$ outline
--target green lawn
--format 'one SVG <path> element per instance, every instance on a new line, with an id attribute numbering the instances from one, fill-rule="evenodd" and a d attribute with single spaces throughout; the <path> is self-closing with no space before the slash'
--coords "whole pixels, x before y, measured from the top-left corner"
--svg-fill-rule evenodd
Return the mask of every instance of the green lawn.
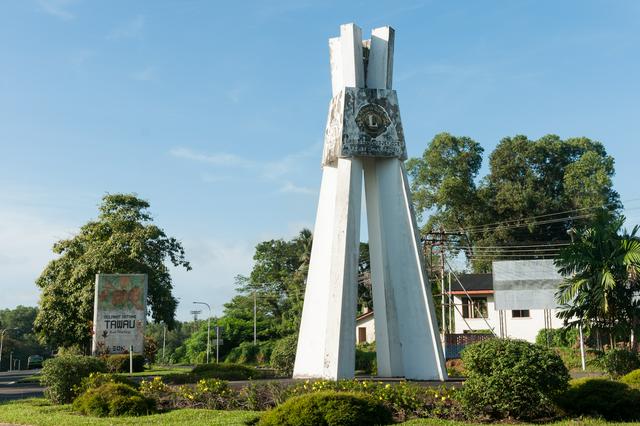
<path id="1" fill-rule="evenodd" d="M 247 420 L 253 419 L 260 413 L 248 411 L 222 411 L 199 409 L 186 409 L 176 410 L 168 413 L 139 417 L 99 418 L 84 416 L 74 413 L 69 405 L 52 405 L 45 399 L 39 398 L 8 402 L 0 405 L 0 423 L 7 423 L 36 426 L 45 426 L 108 425 L 121 426 L 130 425 L 191 425 L 195 426 L 208 425 L 244 425 Z M 481 424 L 431 419 L 420 419 L 403 423 L 403 425 L 464 426 L 479 425 Z M 586 419 L 579 421 L 564 421 L 547 424 L 551 426 L 605 425 L 607 426 L 640 424 L 638 423 L 609 423 L 599 420 Z"/>
<path id="2" fill-rule="evenodd" d="M 199 425 L 244 425 L 246 420 L 255 418 L 256 413 L 248 411 L 219 411 L 199 409 L 183 409 L 161 414 L 139 417 L 99 418 L 84 416 L 74 413 L 69 405 L 58 406 L 49 404 L 46 399 L 29 399 L 0 404 L 0 423 L 9 423 L 22 425 L 41 426 L 111 425 L 115 426 L 136 425 Z"/>

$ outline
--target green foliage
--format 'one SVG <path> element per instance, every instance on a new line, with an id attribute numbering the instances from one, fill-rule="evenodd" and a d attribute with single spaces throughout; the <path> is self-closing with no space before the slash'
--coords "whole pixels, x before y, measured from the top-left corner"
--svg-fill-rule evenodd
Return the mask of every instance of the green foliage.
<path id="1" fill-rule="evenodd" d="M 75 390 L 74 388 L 75 393 L 79 395 L 86 392 L 88 390 L 97 388 L 105 384 L 111 383 L 115 383 L 124 384 L 136 388 L 138 385 L 134 382 L 130 380 L 123 376 L 115 374 L 109 373 L 102 373 L 98 372 L 96 373 L 92 373 L 87 377 L 83 377 L 79 386 Z"/>
<path id="2" fill-rule="evenodd" d="M 130 354 L 115 354 L 113 355 L 105 355 L 100 358 L 104 360 L 107 367 L 107 371 L 111 373 L 128 373 L 130 370 Z M 145 360 L 143 355 L 137 354 L 133 354 L 133 372 L 139 372 L 144 371 L 144 364 Z"/>
<path id="3" fill-rule="evenodd" d="M 56 243 L 52 250 L 59 256 L 48 264 L 36 282 L 41 291 L 38 314 L 34 325 L 40 340 L 56 346 L 67 346 L 75 344 L 87 344 L 91 339 L 94 298 L 94 283 L 96 273 L 144 273 L 148 275 L 148 303 L 154 320 L 173 325 L 177 301 L 172 294 L 172 281 L 166 261 L 174 265 L 190 269 L 180 241 L 166 235 L 163 230 L 152 224 L 152 219 L 148 211 L 149 203 L 130 194 L 110 194 L 103 197 L 98 219 L 85 224 L 74 237 Z"/>
<path id="4" fill-rule="evenodd" d="M 21 364 L 25 369 L 28 356 L 34 355 L 47 356 L 49 351 L 42 345 L 38 341 L 33 329 L 33 325 L 37 312 L 37 308 L 19 305 L 13 309 L 4 309 L 0 310 L 0 330 L 7 329 L 4 335 L 3 350 L 5 354 L 13 352 L 13 360 L 17 359 L 21 360 Z M 10 360 L 8 356 L 3 356 L 0 366 L 0 371 L 8 369 Z"/>
<path id="5" fill-rule="evenodd" d="M 179 388 L 178 393 L 183 402 L 182 406 L 193 408 L 222 409 L 229 409 L 235 406 L 234 392 L 229 387 L 227 382 L 216 379 L 201 379 L 194 385 L 184 385 Z"/>
<path id="6" fill-rule="evenodd" d="M 637 369 L 630 372 L 619 379 L 620 382 L 625 384 L 632 388 L 640 390 L 640 369 Z"/>
<path id="7" fill-rule="evenodd" d="M 277 341 L 274 346 L 271 356 L 271 366 L 283 374 L 289 376 L 292 374 L 295 362 L 295 358 L 297 349 L 297 335 L 295 334 L 283 338 Z"/>
<path id="8" fill-rule="evenodd" d="M 143 350 L 144 352 L 143 359 L 147 361 L 151 364 L 151 363 L 155 363 L 156 358 L 159 348 L 158 341 L 153 337 L 149 335 L 144 335 L 144 343 Z"/>
<path id="9" fill-rule="evenodd" d="M 190 337 L 193 330 L 193 322 L 184 322 L 176 321 L 171 329 L 167 329 L 165 334 L 165 324 L 159 323 L 150 323 L 146 325 L 145 332 L 145 336 L 154 339 L 158 344 L 158 351 L 156 357 L 157 363 L 168 364 L 175 364 L 183 361 L 184 351 L 183 343 Z M 164 360 L 162 357 L 163 353 L 162 348 L 163 338 L 165 345 Z"/>
<path id="10" fill-rule="evenodd" d="M 91 388 L 77 398 L 73 403 L 73 409 L 83 414 L 100 417 L 111 416 L 136 416 L 147 415 L 155 412 L 155 403 L 152 399 L 144 397 L 141 393 L 131 386 L 119 383 L 106 383 L 96 388 Z"/>
<path id="11" fill-rule="evenodd" d="M 45 360 L 41 374 L 41 384 L 46 387 L 45 396 L 51 401 L 56 404 L 63 404 L 71 402 L 77 396 L 77 392 L 81 385 L 82 379 L 90 376 L 91 373 L 106 372 L 106 364 L 101 360 L 93 357 L 72 355 L 65 355 Z"/>
<path id="12" fill-rule="evenodd" d="M 219 364 L 204 364 L 196 366 L 191 372 L 187 373 L 170 374 L 165 376 L 166 380 L 173 383 L 194 383 L 202 379 L 242 380 L 262 378 L 262 373 L 252 367 L 243 365 L 233 364 L 221 363 Z"/>
<path id="13" fill-rule="evenodd" d="M 308 381 L 294 385 L 291 391 L 291 395 L 298 395 L 328 391 L 347 392 L 354 392 L 368 395 L 377 401 L 381 401 L 393 412 L 394 418 L 401 421 L 411 418 L 435 417 L 444 418 L 462 418 L 462 413 L 460 405 L 454 398 L 454 392 L 444 387 L 438 389 L 405 382 L 401 382 L 393 385 L 380 382 L 361 380 L 342 380 L 336 381 L 324 380 Z"/>
<path id="14" fill-rule="evenodd" d="M 355 370 L 367 374 L 375 375 L 377 372 L 377 360 L 376 355 L 375 342 L 371 344 L 366 343 L 357 345 L 355 355 Z"/>
<path id="15" fill-rule="evenodd" d="M 328 391 L 319 393 L 310 394 L 292 398 L 283 404 L 265 413 L 261 418 L 258 425 L 263 426 L 305 426 L 309 425 L 320 426 L 324 425 L 331 426 L 383 425 L 392 423 L 391 413 L 385 406 L 362 394 L 333 392 Z"/>
<path id="16" fill-rule="evenodd" d="M 285 383 L 279 382 L 262 382 L 250 382 L 239 390 L 236 400 L 238 407 L 247 410 L 258 411 L 262 411 L 273 408 L 282 403 L 292 395 L 291 387 Z"/>
<path id="17" fill-rule="evenodd" d="M 603 417 L 608 420 L 621 420 L 625 421 L 640 420 L 640 391 L 630 388 L 625 384 L 609 380 L 597 379 L 579 379 L 571 382 L 571 387 L 557 398 L 558 405 L 568 414 L 575 416 L 584 416 Z"/>
<path id="18" fill-rule="evenodd" d="M 560 328 L 556 329 L 540 329 L 536 337 L 536 344 L 544 346 L 569 348 L 572 348 L 579 344 L 578 342 L 579 336 L 579 332 L 577 328 Z"/>
<path id="19" fill-rule="evenodd" d="M 558 316 L 574 326 L 582 322 L 591 327 L 606 330 L 611 337 L 611 345 L 616 335 L 627 338 L 640 322 L 640 300 L 634 297 L 640 289 L 640 281 L 636 278 L 640 272 L 640 240 L 637 236 L 638 226 L 634 227 L 631 233 L 622 230 L 625 217 L 616 217 L 606 212 L 600 212 L 591 226 L 575 230 L 572 243 L 561 251 L 555 263 L 560 273 L 568 278 L 563 281 L 558 290 L 557 297 L 563 308 Z"/>
<path id="20" fill-rule="evenodd" d="M 610 210 L 620 209 L 619 195 L 613 189 L 614 162 L 601 143 L 584 138 L 561 139 L 554 135 L 546 135 L 535 142 L 522 135 L 503 138 L 490 155 L 488 175 L 479 180 L 479 173 L 482 163 L 483 148 L 470 138 L 441 133 L 435 136 L 420 158 L 413 158 L 408 161 L 407 168 L 410 175 L 414 203 L 418 214 L 430 213 L 430 217 L 423 229 L 428 231 L 442 227 L 448 230 L 465 230 L 468 236 L 456 241 L 465 247 L 471 240 L 476 247 L 567 241 L 567 227 L 585 222 L 589 218 L 577 218 L 563 226 L 550 222 L 546 223 L 527 218 L 561 212 L 602 206 Z M 471 262 L 477 272 L 490 271 L 491 257 L 505 254 L 495 250 L 492 255 Z"/>
<path id="21" fill-rule="evenodd" d="M 622 348 L 615 348 L 605 352 L 605 353 L 601 360 L 602 366 L 607 374 L 614 378 L 616 378 L 627 374 L 634 370 L 640 368 L 640 358 L 637 352 Z"/>
<path id="22" fill-rule="evenodd" d="M 566 389 L 569 378 L 569 374 L 560 357 L 547 348 L 523 341 L 503 339 L 490 339 L 469 346 L 462 352 L 462 358 L 468 377 L 460 393 L 461 400 L 467 408 L 476 413 L 483 413 L 495 418 L 503 418 L 512 417 L 520 419 L 533 419 L 551 415 L 554 409 L 553 398 Z"/>
<path id="23" fill-rule="evenodd" d="M 237 347 L 231 350 L 227 356 L 224 362 L 244 364 L 256 364 L 261 365 L 268 364 L 273 350 L 274 342 L 269 341 L 267 342 L 262 342 L 255 345 L 251 342 L 243 342 Z"/>

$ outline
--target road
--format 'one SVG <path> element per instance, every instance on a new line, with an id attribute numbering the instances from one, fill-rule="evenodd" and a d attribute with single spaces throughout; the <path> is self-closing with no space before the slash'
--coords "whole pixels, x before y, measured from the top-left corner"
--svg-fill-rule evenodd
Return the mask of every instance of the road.
<path id="1" fill-rule="evenodd" d="M 24 370 L 22 371 L 0 372 L 0 403 L 8 400 L 32 397 L 41 397 L 43 394 L 44 388 L 35 383 L 18 383 L 18 381 L 26 377 L 30 376 L 39 372 L 39 370 Z"/>

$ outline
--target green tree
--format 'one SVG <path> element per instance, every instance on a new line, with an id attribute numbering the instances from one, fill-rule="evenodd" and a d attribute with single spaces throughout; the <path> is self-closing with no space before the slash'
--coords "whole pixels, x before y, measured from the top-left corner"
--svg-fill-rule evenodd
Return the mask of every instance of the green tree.
<path id="1" fill-rule="evenodd" d="M 572 244 L 561 251 L 555 263 L 560 273 L 567 277 L 560 286 L 557 295 L 558 301 L 563 305 L 559 315 L 571 326 L 577 325 L 581 322 L 592 329 L 605 330 L 610 337 L 612 347 L 616 336 L 625 340 L 629 339 L 633 331 L 638 334 L 640 322 L 640 301 L 636 296 L 640 290 L 639 274 L 640 270 L 640 240 L 637 235 L 638 225 L 630 233 L 622 230 L 624 217 L 614 217 L 605 211 L 600 213 L 592 225 L 575 231 Z"/>
<path id="2" fill-rule="evenodd" d="M 6 370 L 9 366 L 9 353 L 13 352 L 13 359 L 20 360 L 20 364 L 22 368 L 26 368 L 27 364 L 27 358 L 31 355 L 38 355 L 45 356 L 48 352 L 46 347 L 39 343 L 34 332 L 34 323 L 37 313 L 37 308 L 20 305 L 13 309 L 6 309 L 0 310 L 0 329 L 11 329 L 4 334 L 2 365 L 0 365 L 0 370 Z"/>
<path id="3" fill-rule="evenodd" d="M 454 247 L 464 250 L 477 272 L 489 271 L 491 260 L 509 253 L 500 246 L 549 244 L 568 241 L 566 230 L 589 222 L 597 208 L 617 211 L 621 206 L 618 193 L 613 189 L 614 162 L 601 143 L 585 138 L 572 138 L 562 141 L 558 136 L 548 135 L 533 141 L 522 135 L 502 139 L 489 157 L 489 174 L 479 180 L 483 149 L 478 143 L 468 138 L 442 133 L 434 137 L 421 158 L 412 158 L 407 164 L 411 180 L 417 214 L 432 214 L 423 228 L 424 232 L 441 229 L 460 233 L 451 237 Z M 530 251 L 511 252 L 510 258 L 530 258 L 536 254 L 543 258 L 543 253 Z"/>
<path id="4" fill-rule="evenodd" d="M 74 238 L 62 240 L 54 244 L 53 251 L 59 256 L 47 265 L 36 282 L 41 291 L 38 314 L 35 323 L 36 330 L 41 340 L 56 346 L 69 346 L 75 344 L 87 345 L 91 337 L 93 310 L 95 274 L 100 273 L 148 273 L 148 303 L 153 319 L 173 326 L 177 301 L 172 294 L 172 283 L 167 261 L 176 266 L 181 266 L 188 270 L 191 268 L 181 244 L 177 239 L 167 236 L 163 230 L 152 223 L 148 202 L 130 194 L 109 194 L 103 197 L 98 219 L 85 224 Z"/>

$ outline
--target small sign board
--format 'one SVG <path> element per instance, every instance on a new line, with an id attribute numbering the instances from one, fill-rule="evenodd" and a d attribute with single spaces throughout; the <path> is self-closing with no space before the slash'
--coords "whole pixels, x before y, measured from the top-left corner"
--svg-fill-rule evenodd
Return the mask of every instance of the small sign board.
<path id="1" fill-rule="evenodd" d="M 146 305 L 148 280 L 146 274 L 97 274 L 95 288 L 92 354 L 95 355 L 108 353 L 113 354 L 127 353 L 132 346 L 134 353 L 143 353 L 144 347 L 144 329 L 146 321 Z"/>

